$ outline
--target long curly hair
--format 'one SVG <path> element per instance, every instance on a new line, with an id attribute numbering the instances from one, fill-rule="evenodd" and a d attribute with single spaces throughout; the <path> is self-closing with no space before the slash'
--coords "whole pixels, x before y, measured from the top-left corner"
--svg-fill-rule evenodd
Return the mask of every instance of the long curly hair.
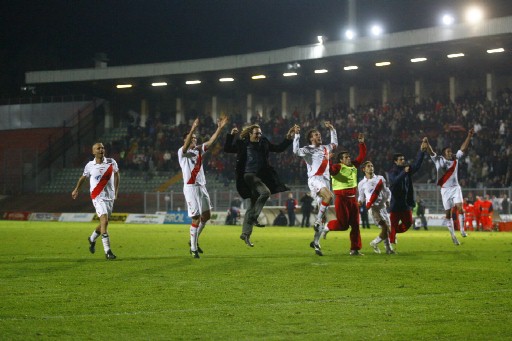
<path id="1" fill-rule="evenodd" d="M 255 129 L 261 127 L 257 124 L 253 124 L 248 126 L 247 126 L 243 128 L 240 134 L 240 138 L 243 139 L 247 139 L 250 133 Z"/>

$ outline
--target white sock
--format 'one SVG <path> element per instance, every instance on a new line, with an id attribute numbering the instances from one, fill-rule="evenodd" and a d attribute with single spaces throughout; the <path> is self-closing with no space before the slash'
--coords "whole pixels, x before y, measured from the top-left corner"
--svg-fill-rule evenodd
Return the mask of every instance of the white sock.
<path id="1" fill-rule="evenodd" d="M 105 253 L 107 253 L 110 249 L 110 242 L 109 235 L 107 233 L 103 233 L 105 234 L 102 234 L 102 241 L 104 248 Z"/>
<path id="2" fill-rule="evenodd" d="M 95 230 L 95 232 L 94 230 L 90 237 L 90 241 L 93 242 L 102 234 L 100 233 Z"/>
<path id="3" fill-rule="evenodd" d="M 198 228 L 198 239 L 203 230 L 206 224 L 206 222 L 202 222 L 202 220 L 199 224 L 197 230 Z"/>
<path id="4" fill-rule="evenodd" d="M 379 236 L 377 236 L 373 241 L 373 243 L 377 244 L 383 241 L 383 239 Z"/>
<path id="5" fill-rule="evenodd" d="M 447 219 L 446 221 L 446 225 L 452 237 L 455 237 L 454 229 L 453 225 L 453 221 L 451 219 Z"/>
<path id="6" fill-rule="evenodd" d="M 190 234 L 191 250 L 193 251 L 197 251 L 197 247 L 198 231 L 198 227 L 191 225 L 190 228 Z"/>
<path id="7" fill-rule="evenodd" d="M 386 238 L 384 241 L 385 246 L 386 250 L 393 250 L 392 246 L 389 240 L 389 238 Z"/>
<path id="8" fill-rule="evenodd" d="M 465 231 L 465 223 L 464 216 L 463 214 L 459 214 L 460 230 L 461 233 L 464 233 Z"/>
<path id="9" fill-rule="evenodd" d="M 317 221 L 322 221 L 323 223 L 323 220 L 326 210 L 328 206 L 323 205 L 321 200 L 319 203 L 319 210 L 317 216 Z"/>

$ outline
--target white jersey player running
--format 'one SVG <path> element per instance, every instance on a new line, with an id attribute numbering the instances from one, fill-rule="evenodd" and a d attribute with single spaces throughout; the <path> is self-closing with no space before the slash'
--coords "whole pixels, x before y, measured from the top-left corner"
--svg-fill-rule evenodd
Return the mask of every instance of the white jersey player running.
<path id="1" fill-rule="evenodd" d="M 308 185 L 314 200 L 316 200 L 319 209 L 314 224 L 315 233 L 313 242 L 310 245 L 318 255 L 322 255 L 319 242 L 322 233 L 326 233 L 330 230 L 323 226 L 323 221 L 328 207 L 333 197 L 330 187 L 329 160 L 331 152 L 338 146 L 337 132 L 330 122 L 326 121 L 323 123 L 330 131 L 331 143 L 322 145 L 322 138 L 320 132 L 316 129 L 311 129 L 306 136 L 310 144 L 300 148 L 300 127 L 295 127 L 295 135 L 293 143 L 293 151 L 295 155 L 303 158 L 307 165 Z"/>
<path id="2" fill-rule="evenodd" d="M 184 144 L 178 151 L 178 157 L 183 176 L 184 185 L 183 189 L 188 211 L 188 216 L 192 218 L 192 223 L 190 227 L 190 252 L 194 258 L 199 258 L 199 253 L 203 253 L 203 250 L 199 247 L 198 242 L 199 236 L 204 228 L 206 223 L 211 218 L 211 203 L 209 195 L 206 188 L 206 181 L 203 166 L 203 156 L 214 142 L 227 122 L 227 117 L 222 117 L 217 124 L 217 129 L 207 142 L 197 146 L 197 139 L 195 131 L 199 124 L 199 119 L 195 119 L 192 125 L 191 130 L 184 135 Z"/>
<path id="3" fill-rule="evenodd" d="M 383 241 L 386 249 L 386 254 L 394 254 L 394 251 L 389 240 L 390 224 L 389 214 L 387 211 L 391 197 L 391 192 L 386 184 L 386 180 L 383 176 L 374 174 L 374 166 L 369 160 L 363 163 L 361 167 L 365 175 L 358 185 L 358 201 L 360 206 L 365 205 L 366 207 L 372 215 L 373 219 L 381 228 L 381 232 L 370 244 L 376 253 L 381 253 L 378 244 Z"/>
<path id="4" fill-rule="evenodd" d="M 90 196 L 97 215 L 100 222 L 88 239 L 90 253 L 95 253 L 96 239 L 101 235 L 105 253 L 106 259 L 109 260 L 117 259 L 111 250 L 108 229 L 109 219 L 112 213 L 114 202 L 117 197 L 120 180 L 119 169 L 117 163 L 114 159 L 105 157 L 105 148 L 103 144 L 98 142 L 92 146 L 92 153 L 95 158 L 87 163 L 81 176 L 72 192 L 72 198 L 77 199 L 80 188 L 87 178 L 89 178 L 90 184 Z"/>
<path id="5" fill-rule="evenodd" d="M 462 191 L 457 177 L 460 160 L 468 149 L 471 139 L 474 134 L 474 130 L 470 129 L 465 140 L 455 155 L 449 147 L 443 148 L 441 155 L 437 155 L 433 150 L 426 137 L 422 141 L 427 144 L 427 150 L 431 158 L 435 165 L 437 173 L 437 185 L 441 187 L 441 193 L 443 205 L 445 212 L 445 223 L 451 235 L 452 240 L 455 245 L 461 245 L 455 234 L 454 224 L 452 217 L 452 208 L 456 206 L 459 217 L 460 227 L 460 232 L 462 237 L 466 237 L 467 235 L 464 229 L 464 215 L 462 207 L 463 200 Z"/>

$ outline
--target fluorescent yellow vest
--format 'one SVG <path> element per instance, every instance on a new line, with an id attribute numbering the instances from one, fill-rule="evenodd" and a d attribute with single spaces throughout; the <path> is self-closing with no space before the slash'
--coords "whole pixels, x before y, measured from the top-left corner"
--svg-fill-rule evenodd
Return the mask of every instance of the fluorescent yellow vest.
<path id="1" fill-rule="evenodd" d="M 350 166 L 342 165 L 339 173 L 331 176 L 332 180 L 332 185 L 333 191 L 338 190 L 350 189 L 357 187 L 357 169 L 354 165 Z"/>

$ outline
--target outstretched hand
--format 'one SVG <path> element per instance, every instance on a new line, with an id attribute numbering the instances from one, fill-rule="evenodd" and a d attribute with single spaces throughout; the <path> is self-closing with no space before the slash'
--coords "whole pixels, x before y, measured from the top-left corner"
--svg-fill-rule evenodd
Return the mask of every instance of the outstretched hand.
<path id="1" fill-rule="evenodd" d="M 234 135 L 238 134 L 238 132 L 239 132 L 237 127 L 233 127 L 231 131 L 231 134 Z"/>
<path id="2" fill-rule="evenodd" d="M 359 133 L 358 136 L 358 142 L 360 143 L 364 143 L 364 135 L 363 133 Z"/>
<path id="3" fill-rule="evenodd" d="M 324 123 L 325 127 L 326 127 L 331 130 L 332 130 L 336 129 L 334 127 L 330 122 L 331 121 L 325 121 Z"/>
<path id="4" fill-rule="evenodd" d="M 226 116 L 224 116 L 219 119 L 218 118 L 217 125 L 218 123 L 218 128 L 222 129 L 227 123 L 228 121 L 228 117 Z"/>

